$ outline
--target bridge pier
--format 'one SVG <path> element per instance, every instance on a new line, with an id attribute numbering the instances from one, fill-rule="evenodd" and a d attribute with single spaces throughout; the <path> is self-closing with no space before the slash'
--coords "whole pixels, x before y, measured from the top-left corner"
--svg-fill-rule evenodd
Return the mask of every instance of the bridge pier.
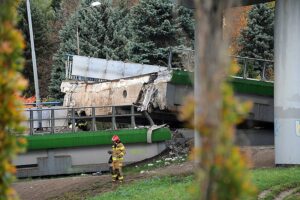
<path id="1" fill-rule="evenodd" d="M 300 64 L 299 60 L 300 56 L 300 28 L 299 24 L 300 14 L 300 0 L 276 0 L 275 23 L 275 76 L 274 99 L 274 110 L 275 118 L 274 122 L 275 140 L 275 164 L 280 165 L 287 165 L 300 164 L 300 97 Z"/>

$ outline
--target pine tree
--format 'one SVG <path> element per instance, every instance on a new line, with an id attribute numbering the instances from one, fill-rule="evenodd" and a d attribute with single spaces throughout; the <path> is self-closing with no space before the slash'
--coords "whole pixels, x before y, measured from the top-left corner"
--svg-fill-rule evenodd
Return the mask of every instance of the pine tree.
<path id="1" fill-rule="evenodd" d="M 129 20 L 129 13 L 128 0 L 120 0 L 117 5 L 117 7 L 113 8 L 112 13 L 108 21 L 108 25 L 107 32 L 105 40 L 105 50 L 107 55 L 107 59 L 117 60 L 121 60 L 123 61 L 127 59 L 128 59 L 128 52 L 127 45 L 129 37 L 130 37 L 128 28 L 127 24 Z"/>
<path id="2" fill-rule="evenodd" d="M 134 62 L 139 62 L 155 64 L 166 64 L 168 59 L 169 47 L 175 47 L 181 45 L 190 45 L 193 38 L 193 29 L 192 12 L 176 6 L 169 1 L 157 0 L 143 0 L 133 8 L 131 15 L 129 16 L 129 10 L 127 0 L 118 1 L 117 7 L 113 8 L 109 1 L 102 1 L 102 5 L 92 8 L 88 6 L 93 2 L 90 0 L 85 0 L 81 5 L 79 9 L 67 22 L 65 26 L 60 33 L 60 39 L 61 43 L 58 51 L 55 55 L 51 81 L 49 88 L 52 97 L 62 99 L 63 95 L 60 91 L 60 85 L 65 75 L 64 59 L 66 54 L 77 54 L 76 30 L 78 25 L 80 43 L 80 55 L 117 60 L 125 60 L 129 59 Z"/>
<path id="3" fill-rule="evenodd" d="M 179 42 L 178 32 L 181 32 L 179 25 L 174 17 L 174 6 L 172 2 L 168 0 L 164 1 L 160 0 L 141 0 L 137 5 L 132 8 L 131 17 L 130 28 L 130 32 L 132 36 L 129 43 L 129 57 L 131 61 L 136 62 L 142 63 L 161 64 L 159 65 L 166 64 L 168 59 L 169 47 L 174 46 L 178 46 L 180 41 Z"/>
<path id="4" fill-rule="evenodd" d="M 106 48 L 105 41 L 106 36 L 108 29 L 108 21 L 112 11 L 110 3 L 107 1 L 102 1 L 101 6 L 92 7 L 90 6 L 93 1 L 91 0 L 87 0 L 82 2 L 80 6 L 78 11 L 68 20 L 66 24 L 63 28 L 60 33 L 60 39 L 61 43 L 59 49 L 53 58 L 54 62 L 51 75 L 51 82 L 49 86 L 49 90 L 51 97 L 58 99 L 63 98 L 63 93 L 60 92 L 60 86 L 61 82 L 65 79 L 65 66 L 64 62 L 67 54 L 77 55 L 77 39 L 76 41 L 77 28 L 78 26 L 79 38 L 79 43 L 80 55 L 101 58 L 106 58 L 108 53 Z"/>
<path id="5" fill-rule="evenodd" d="M 274 46 L 274 9 L 266 4 L 258 4 L 253 6 L 253 8 L 249 11 L 247 27 L 242 30 L 238 41 L 240 48 L 238 51 L 238 55 L 242 57 L 246 57 L 264 59 L 273 60 Z M 254 62 L 252 67 L 255 69 L 263 67 L 261 62 Z"/>
<path id="6" fill-rule="evenodd" d="M 195 21 L 193 17 L 193 12 L 192 10 L 182 6 L 178 6 L 180 7 L 177 7 L 178 17 L 178 21 L 180 26 L 183 30 L 184 37 L 183 38 L 184 41 L 182 42 L 185 46 L 190 47 L 192 47 L 194 43 L 194 37 L 195 25 Z"/>
<path id="7" fill-rule="evenodd" d="M 61 6 L 61 4 L 62 0 L 52 0 L 51 5 L 52 9 L 56 12 L 60 10 Z"/>

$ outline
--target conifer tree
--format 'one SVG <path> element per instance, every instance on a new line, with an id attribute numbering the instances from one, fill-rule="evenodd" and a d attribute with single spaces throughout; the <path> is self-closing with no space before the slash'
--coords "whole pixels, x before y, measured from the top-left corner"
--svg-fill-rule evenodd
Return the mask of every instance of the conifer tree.
<path id="1" fill-rule="evenodd" d="M 241 34 L 238 40 L 239 45 L 241 50 L 238 50 L 238 55 L 244 57 L 256 58 L 263 59 L 273 60 L 274 46 L 274 8 L 269 6 L 266 4 L 258 4 L 253 6 L 253 7 L 249 12 L 248 17 L 248 21 L 247 25 L 241 32 Z M 262 67 L 260 62 L 254 62 L 254 68 Z"/>
<path id="2" fill-rule="evenodd" d="M 173 9 L 175 5 L 169 0 L 164 1 L 160 0 L 141 0 L 137 5 L 132 8 L 131 16 L 130 27 L 131 38 L 129 44 L 129 56 L 130 60 L 134 62 L 154 64 L 166 64 L 168 59 L 169 47 L 174 46 L 178 46 L 180 42 L 178 35 L 179 32 L 181 32 L 179 25 L 174 17 L 175 13 Z"/>
<path id="3" fill-rule="evenodd" d="M 184 37 L 182 37 L 182 40 L 185 40 L 181 43 L 188 47 L 192 47 L 194 43 L 194 36 L 195 26 L 195 22 L 192 10 L 182 6 L 178 6 L 180 7 L 177 7 L 178 18 L 179 26 L 182 28 Z"/>
<path id="4" fill-rule="evenodd" d="M 62 0 L 52 0 L 51 5 L 52 9 L 56 12 L 60 10 L 61 6 L 61 4 Z"/>
<path id="5" fill-rule="evenodd" d="M 63 28 L 60 33 L 60 39 L 61 43 L 59 49 L 53 58 L 54 62 L 51 75 L 51 82 L 49 86 L 49 90 L 51 97 L 58 99 L 63 98 L 63 93 L 60 92 L 60 86 L 61 82 L 65 79 L 65 66 L 64 62 L 67 54 L 77 55 L 78 50 L 76 37 L 77 33 L 77 28 L 78 26 L 79 40 L 79 54 L 83 56 L 87 56 L 99 58 L 107 58 L 107 49 L 105 45 L 105 40 L 107 32 L 108 22 L 110 16 L 112 12 L 111 6 L 109 1 L 102 1 L 100 6 L 91 7 L 92 0 L 87 0 L 82 2 L 79 8 L 75 14 L 68 20 Z"/>
<path id="6" fill-rule="evenodd" d="M 117 60 L 121 60 L 123 61 L 127 59 L 128 57 L 128 51 L 127 46 L 128 40 L 130 36 L 129 31 L 127 24 L 129 23 L 129 13 L 128 0 L 120 0 L 115 8 L 113 8 L 112 13 L 109 19 L 108 20 L 108 25 L 107 32 L 105 40 L 105 48 L 107 59 Z"/>
<path id="7" fill-rule="evenodd" d="M 193 28 L 192 13 L 190 10 L 177 7 L 170 1 L 156 0 L 141 0 L 132 10 L 130 17 L 127 0 L 118 1 L 117 7 L 112 7 L 109 1 L 102 1 L 101 6 L 90 8 L 91 0 L 86 0 L 81 3 L 79 10 L 67 22 L 60 34 L 61 45 L 58 51 L 55 55 L 51 82 L 49 89 L 52 97 L 61 99 L 63 95 L 60 91 L 60 85 L 65 75 L 64 59 L 66 54 L 77 54 L 76 30 L 78 25 L 79 35 L 80 55 L 117 60 L 130 60 L 134 62 L 138 62 L 165 65 L 168 59 L 169 48 L 184 45 L 190 45 L 193 38 L 194 26 Z"/>

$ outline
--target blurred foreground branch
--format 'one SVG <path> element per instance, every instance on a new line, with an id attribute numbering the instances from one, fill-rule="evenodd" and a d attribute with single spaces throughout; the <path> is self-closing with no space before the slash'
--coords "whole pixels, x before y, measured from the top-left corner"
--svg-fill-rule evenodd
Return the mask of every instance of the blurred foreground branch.
<path id="1" fill-rule="evenodd" d="M 223 38 L 222 29 L 223 12 L 232 6 L 233 0 L 195 0 L 196 11 L 196 16 L 195 65 L 195 98 L 186 103 L 181 116 L 183 120 L 188 120 L 193 127 L 200 133 L 200 138 L 201 148 L 194 151 L 200 162 L 197 174 L 199 179 L 199 185 L 197 198 L 204 200 L 227 200 L 244 199 L 250 195 L 254 194 L 255 190 L 251 183 L 247 168 L 247 162 L 241 155 L 239 149 L 235 147 L 233 142 L 235 129 L 235 125 L 241 121 L 249 111 L 252 105 L 249 102 L 242 104 L 235 99 L 232 88 L 226 81 L 230 70 L 236 71 L 236 64 L 229 65 L 226 54 L 227 46 L 227 40 Z"/>

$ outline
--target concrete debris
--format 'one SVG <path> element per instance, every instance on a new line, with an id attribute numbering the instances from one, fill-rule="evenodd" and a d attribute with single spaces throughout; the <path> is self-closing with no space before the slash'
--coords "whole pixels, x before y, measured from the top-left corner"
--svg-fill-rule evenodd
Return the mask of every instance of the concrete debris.
<path id="1" fill-rule="evenodd" d="M 149 112 L 156 108 L 163 110 L 167 109 L 167 86 L 172 77 L 172 71 L 165 70 L 167 71 L 158 72 L 154 74 L 126 78 L 113 81 L 99 82 L 70 81 L 63 81 L 61 85 L 61 91 L 65 93 L 63 106 L 70 107 L 106 106 L 113 105 L 129 105 L 134 104 L 139 106 L 139 111 L 143 111 L 147 110 Z M 109 114 L 112 110 L 97 109 L 95 114 Z M 91 115 L 90 110 L 86 110 L 87 115 Z"/>
<path id="2" fill-rule="evenodd" d="M 149 173 L 149 171 L 145 170 L 147 171 L 142 170 L 141 172 L 140 170 L 140 174 Z"/>
<path id="3" fill-rule="evenodd" d="M 182 159 L 182 156 L 188 154 L 190 150 L 190 140 L 192 139 L 184 137 L 184 135 L 178 130 L 176 130 L 172 132 L 172 138 L 171 140 L 167 142 L 167 145 L 170 150 L 169 155 L 173 158 L 166 158 L 165 160 L 169 159 L 167 160 L 173 161 L 177 159 Z"/>
<path id="4" fill-rule="evenodd" d="M 164 110 L 167 109 L 167 85 L 168 81 L 170 81 L 172 77 L 170 71 L 164 71 L 156 74 L 156 76 L 152 76 L 152 77 L 147 84 L 144 84 L 141 90 L 141 94 L 139 96 L 136 103 L 140 106 L 139 109 L 141 111 L 147 111 L 150 113 L 154 110 L 152 109 L 159 108 L 160 110 Z"/>
<path id="5" fill-rule="evenodd" d="M 99 176 L 103 174 L 100 172 L 96 172 L 91 175 L 95 176 Z"/>

